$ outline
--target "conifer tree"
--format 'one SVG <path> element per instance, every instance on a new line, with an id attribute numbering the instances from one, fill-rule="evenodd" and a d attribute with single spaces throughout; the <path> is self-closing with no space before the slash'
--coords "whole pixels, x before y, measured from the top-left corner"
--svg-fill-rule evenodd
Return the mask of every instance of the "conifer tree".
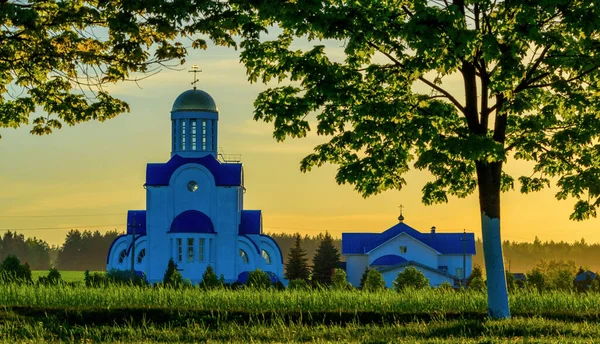
<path id="1" fill-rule="evenodd" d="M 290 281 L 299 279 L 307 281 L 310 275 L 310 270 L 308 266 L 308 261 L 305 250 L 301 247 L 301 237 L 299 233 L 296 233 L 295 238 L 295 245 L 289 250 L 287 263 L 286 264 L 286 272 L 285 276 Z"/>
<path id="2" fill-rule="evenodd" d="M 324 237 L 318 248 L 313 260 L 313 273 L 312 278 L 313 282 L 327 285 L 331 284 L 331 278 L 334 270 L 340 261 L 340 256 L 338 251 L 330 234 L 326 232 Z"/>

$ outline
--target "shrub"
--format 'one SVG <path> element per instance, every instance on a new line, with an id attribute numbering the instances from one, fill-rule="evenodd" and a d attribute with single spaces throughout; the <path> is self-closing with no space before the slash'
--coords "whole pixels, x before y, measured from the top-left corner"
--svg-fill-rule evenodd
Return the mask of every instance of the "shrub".
<path id="1" fill-rule="evenodd" d="M 38 279 L 38 284 L 47 285 L 58 285 L 63 283 L 60 272 L 55 268 L 51 268 L 47 276 L 40 276 Z"/>
<path id="2" fill-rule="evenodd" d="M 345 271 L 341 269 L 337 268 L 336 268 L 332 276 L 332 288 L 338 290 L 348 290 L 350 286 L 347 280 L 347 276 Z"/>
<path id="3" fill-rule="evenodd" d="M 27 263 L 21 264 L 19 259 L 14 255 L 8 255 L 0 265 L 0 282 L 13 283 L 32 283 L 32 274 L 29 266 Z"/>
<path id="4" fill-rule="evenodd" d="M 177 270 L 177 266 L 174 262 L 172 258 L 171 258 L 168 263 L 167 269 L 164 275 L 163 280 L 163 285 L 166 287 L 178 288 L 184 285 L 183 277 L 179 271 Z"/>
<path id="5" fill-rule="evenodd" d="M 310 289 L 310 287 L 306 280 L 302 279 L 295 279 L 290 281 L 287 288 L 290 290 L 302 290 L 306 291 Z"/>
<path id="6" fill-rule="evenodd" d="M 395 291 L 400 291 L 406 288 L 422 289 L 429 287 L 429 279 L 426 278 L 422 272 L 411 266 L 409 266 L 399 273 L 393 283 L 393 287 Z"/>
<path id="7" fill-rule="evenodd" d="M 506 280 L 507 288 L 508 292 L 513 292 L 515 289 L 516 291 L 516 285 L 517 287 L 515 280 L 514 275 L 508 271 L 505 271 Z"/>
<path id="8" fill-rule="evenodd" d="M 371 268 L 368 272 L 364 282 L 363 290 L 370 292 L 380 291 L 385 289 L 385 282 L 382 275 L 379 271 Z"/>
<path id="9" fill-rule="evenodd" d="M 362 275 L 360 280 L 359 289 L 363 289 L 364 288 L 364 284 L 366 280 L 367 276 L 367 275 L 369 271 L 370 270 L 368 266 L 367 266 L 364 271 Z"/>
<path id="10" fill-rule="evenodd" d="M 258 269 L 249 272 L 247 281 L 246 282 L 247 286 L 254 289 L 269 289 L 271 286 L 271 280 L 268 274 L 260 269 Z"/>
<path id="11" fill-rule="evenodd" d="M 466 281 L 467 288 L 469 288 L 470 284 L 472 283 L 473 279 L 479 278 L 482 282 L 483 280 L 483 272 L 481 267 L 477 264 L 475 264 L 469 276 Z"/>
<path id="12" fill-rule="evenodd" d="M 530 287 L 535 289 L 539 292 L 541 293 L 542 291 L 546 289 L 546 285 L 545 276 L 541 269 L 539 268 L 535 268 L 530 271 L 530 272 L 526 274 L 527 278 L 527 283 Z"/>
<path id="13" fill-rule="evenodd" d="M 600 277 L 597 276 L 594 280 L 593 279 L 590 285 L 590 291 L 595 292 L 600 292 Z"/>
<path id="14" fill-rule="evenodd" d="M 128 270 L 122 270 L 112 269 L 106 273 L 106 279 L 109 284 L 124 285 L 131 285 L 142 286 L 147 285 L 146 279 L 144 274 L 138 275 L 138 273 L 134 271 Z"/>
<path id="15" fill-rule="evenodd" d="M 102 273 L 95 272 L 90 274 L 89 270 L 86 270 L 84 274 L 84 280 L 86 287 L 104 287 L 108 286 L 108 280 L 106 276 L 106 274 Z"/>
<path id="16" fill-rule="evenodd" d="M 486 285 L 484 281 L 481 277 L 475 277 L 477 278 L 473 278 L 468 286 L 469 291 L 470 290 L 477 291 L 482 291 L 486 290 Z"/>
<path id="17" fill-rule="evenodd" d="M 223 282 L 222 279 L 219 279 L 213 269 L 210 265 L 208 265 L 202 277 L 202 279 L 200 283 L 200 287 L 206 289 L 211 289 L 223 286 Z M 220 277 L 223 278 L 223 276 Z"/>
<path id="18" fill-rule="evenodd" d="M 440 284 L 437 288 L 438 288 L 438 290 L 446 292 L 450 291 L 454 291 L 454 289 L 453 285 L 448 282 L 449 281 L 444 281 L 444 282 Z"/>

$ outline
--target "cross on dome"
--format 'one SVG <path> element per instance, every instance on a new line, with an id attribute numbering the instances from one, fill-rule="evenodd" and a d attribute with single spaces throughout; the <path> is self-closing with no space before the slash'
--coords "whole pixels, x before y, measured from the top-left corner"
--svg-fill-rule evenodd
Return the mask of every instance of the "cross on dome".
<path id="1" fill-rule="evenodd" d="M 199 80 L 197 78 L 197 74 L 198 72 L 202 72 L 202 70 L 200 70 L 198 65 L 197 64 L 193 64 L 195 65 L 192 65 L 191 70 L 187 71 L 190 73 L 194 73 L 193 78 L 191 85 L 193 85 L 193 89 L 196 90 L 196 84 Z"/>

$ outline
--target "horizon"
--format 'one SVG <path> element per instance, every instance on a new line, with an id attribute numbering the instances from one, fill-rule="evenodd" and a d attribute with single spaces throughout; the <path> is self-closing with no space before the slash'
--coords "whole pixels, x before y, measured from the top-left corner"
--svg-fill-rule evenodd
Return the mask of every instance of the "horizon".
<path id="1" fill-rule="evenodd" d="M 253 121 L 253 101 L 265 85 L 249 83 L 236 51 L 212 46 L 206 51 L 193 51 L 180 71 L 166 70 L 138 83 L 126 82 L 108 86 L 109 92 L 129 103 L 132 111 L 105 122 L 88 122 L 56 130 L 51 135 L 37 136 L 29 134 L 31 125 L 12 130 L 0 129 L 0 160 L 4 162 L 0 175 L 0 183 L 4 186 L 0 201 L 0 231 L 10 230 L 41 239 L 52 245 L 61 245 L 68 230 L 76 228 L 105 231 L 116 229 L 124 232 L 127 209 L 145 209 L 145 193 L 143 189 L 146 162 L 167 162 L 170 157 L 170 108 L 177 95 L 191 88 L 189 70 L 192 64 L 198 64 L 203 71 L 199 76 L 198 88 L 210 93 L 219 108 L 219 145 L 226 154 L 241 154 L 245 173 L 245 209 L 259 209 L 263 211 L 264 231 L 315 235 L 327 231 L 337 238 L 344 232 L 382 232 L 397 223 L 398 206 L 403 205 L 406 224 L 422 232 L 435 225 L 439 232 L 461 232 L 465 229 L 481 238 L 481 225 L 477 191 L 465 199 L 450 197 L 448 203 L 426 206 L 421 203 L 421 188 L 430 177 L 429 173 L 412 169 L 406 175 L 407 185 L 400 191 L 392 190 L 364 199 L 349 185 L 337 185 L 335 181 L 335 166 L 326 165 L 304 174 L 299 169 L 300 159 L 312 152 L 313 147 L 327 139 L 311 131 L 305 139 L 291 139 L 279 144 L 272 136 L 272 124 Z M 517 183 L 515 190 L 502 194 L 501 206 L 502 240 L 532 242 L 537 235 L 542 242 L 553 240 L 571 243 L 582 238 L 591 243 L 600 242 L 597 218 L 579 222 L 569 220 L 574 200 L 559 201 L 554 198 L 555 187 L 527 195 L 520 194 Z M 509 159 L 504 170 L 516 178 L 529 172 L 530 163 Z M 446 84 L 453 85 L 450 76 Z"/>

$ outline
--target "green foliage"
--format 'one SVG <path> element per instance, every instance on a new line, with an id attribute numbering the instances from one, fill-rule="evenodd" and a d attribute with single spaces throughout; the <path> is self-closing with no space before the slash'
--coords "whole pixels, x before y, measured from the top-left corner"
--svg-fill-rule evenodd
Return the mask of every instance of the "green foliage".
<path id="1" fill-rule="evenodd" d="M 288 254 L 287 262 L 285 267 L 286 271 L 285 276 L 288 280 L 294 280 L 299 279 L 308 280 L 310 276 L 310 270 L 308 266 L 308 260 L 306 257 L 306 253 L 301 244 L 302 239 L 299 233 L 296 233 L 295 238 L 295 242 L 294 247 L 291 248 Z"/>
<path id="2" fill-rule="evenodd" d="M 15 283 L 13 282 L 24 284 L 32 282 L 32 274 L 28 264 L 21 264 L 19 259 L 13 255 L 8 255 L 3 261 L 0 265 L 0 282 L 9 283 Z"/>
<path id="3" fill-rule="evenodd" d="M 598 277 L 597 277 L 591 282 L 589 290 L 593 292 L 598 293 L 600 292 L 600 278 Z"/>
<path id="4" fill-rule="evenodd" d="M 303 279 L 297 279 L 293 280 L 290 280 L 287 289 L 292 290 L 299 290 L 306 291 L 310 290 L 310 287 L 307 281 Z"/>
<path id="5" fill-rule="evenodd" d="M 364 284 L 366 280 L 369 270 L 370 270 L 368 266 L 366 266 L 364 271 L 362 275 L 360 280 L 359 289 L 363 289 L 364 288 Z"/>
<path id="6" fill-rule="evenodd" d="M 211 1 L 177 1 L 157 0 L 134 2 L 121 0 L 95 1 L 82 0 L 74 1 L 49 0 L 22 3 L 18 1 L 0 1 L 0 21 L 4 24 L 0 31 L 0 118 L 0 127 L 14 128 L 30 123 L 34 124 L 31 133 L 40 135 L 50 133 L 66 124 L 71 125 L 91 120 L 103 121 L 130 110 L 125 102 L 110 95 L 104 85 L 127 80 L 135 81 L 160 71 L 160 66 L 169 61 L 179 64 L 184 64 L 190 46 L 195 49 L 206 49 L 209 38 L 214 45 L 229 46 L 237 45 L 230 34 L 244 29 L 239 27 L 245 20 L 241 17 L 232 15 L 227 2 Z M 44 115 L 31 120 L 30 116 L 39 109 L 44 111 Z M 181 43 L 181 39 L 189 39 L 192 43 L 186 46 Z"/>
<path id="7" fill-rule="evenodd" d="M 527 285 L 531 288 L 535 289 L 539 292 L 541 293 L 542 291 L 546 289 L 546 279 L 544 275 L 544 272 L 539 268 L 535 268 L 530 271 L 530 272 L 526 274 L 527 278 Z"/>
<path id="8" fill-rule="evenodd" d="M 166 271 L 163 278 L 163 285 L 168 287 L 177 288 L 182 287 L 184 284 L 183 276 L 181 274 L 177 269 L 177 265 L 174 262 L 172 258 L 170 258 Z"/>
<path id="9" fill-rule="evenodd" d="M 454 286 L 447 281 L 442 282 L 437 288 L 438 290 L 446 292 L 454 291 Z"/>
<path id="10" fill-rule="evenodd" d="M 369 269 L 366 276 L 362 290 L 369 292 L 375 292 L 380 291 L 385 289 L 385 281 L 382 275 L 378 270 L 374 269 Z"/>
<path id="11" fill-rule="evenodd" d="M 477 278 L 481 280 L 483 280 L 483 272 L 481 266 L 477 264 L 474 264 L 473 268 L 470 275 L 469 276 L 466 281 L 467 288 L 469 287 L 473 280 Z"/>
<path id="12" fill-rule="evenodd" d="M 564 291 L 573 290 L 573 282 L 577 269 L 576 265 L 573 261 L 555 260 L 548 261 L 542 261 L 535 267 L 543 272 L 545 289 L 554 290 L 562 290 Z"/>
<path id="13" fill-rule="evenodd" d="M 268 274 L 260 269 L 258 269 L 249 272 L 248 278 L 246 282 L 246 285 L 251 288 L 260 290 L 269 289 L 272 284 L 271 280 Z"/>
<path id="14" fill-rule="evenodd" d="M 342 269 L 336 268 L 334 271 L 332 278 L 332 288 L 338 290 L 345 290 L 350 289 L 351 285 L 348 283 L 347 278 L 346 272 Z"/>
<path id="15" fill-rule="evenodd" d="M 63 283 L 60 272 L 55 268 L 51 268 L 49 271 L 47 276 L 39 276 L 38 280 L 38 284 L 47 285 L 58 285 Z"/>
<path id="16" fill-rule="evenodd" d="M 424 289 L 429 287 L 429 279 L 427 279 L 421 271 L 411 266 L 407 267 L 403 271 L 399 272 L 396 278 L 393 282 L 393 290 L 400 291 L 407 288 Z"/>
<path id="17" fill-rule="evenodd" d="M 476 277 L 471 280 L 470 284 L 468 284 L 468 289 L 471 290 L 479 292 L 485 291 L 487 287 L 484 281 L 481 277 Z"/>
<path id="18" fill-rule="evenodd" d="M 217 276 L 213 269 L 210 265 L 208 265 L 202 277 L 202 279 L 199 286 L 205 289 L 209 289 L 221 287 L 223 286 L 223 276 L 220 277 L 222 278 L 217 277 Z"/>
<path id="19" fill-rule="evenodd" d="M 334 244 L 334 240 L 328 232 L 326 232 L 324 238 L 321 242 L 313 259 L 313 270 L 312 279 L 313 283 L 325 285 L 331 284 L 331 278 L 334 270 L 338 265 L 340 261 L 340 256 L 338 251 Z"/>
<path id="20" fill-rule="evenodd" d="M 514 276 L 511 272 L 505 270 L 507 288 L 508 292 L 513 292 L 516 290 L 517 286 Z"/>

